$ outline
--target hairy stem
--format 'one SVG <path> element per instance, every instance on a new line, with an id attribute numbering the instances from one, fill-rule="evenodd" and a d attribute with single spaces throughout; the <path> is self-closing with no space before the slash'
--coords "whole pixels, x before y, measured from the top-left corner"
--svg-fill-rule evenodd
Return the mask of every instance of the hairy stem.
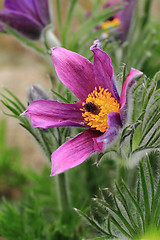
<path id="1" fill-rule="evenodd" d="M 69 197 L 69 187 L 66 174 L 65 172 L 58 175 L 57 176 L 57 188 L 59 200 L 59 206 L 62 212 L 63 217 L 62 221 L 66 222 L 69 218 L 71 210 L 71 207 Z M 57 127 L 58 136 L 58 140 L 59 144 L 57 145 L 61 146 L 62 142 L 62 138 L 60 129 L 58 128 Z"/>
<path id="2" fill-rule="evenodd" d="M 57 186 L 58 195 L 59 203 L 59 207 L 63 214 L 64 218 L 64 220 L 67 220 L 70 214 L 71 207 L 70 206 L 69 194 L 69 190 L 67 178 L 66 173 L 62 173 L 56 176 Z"/>

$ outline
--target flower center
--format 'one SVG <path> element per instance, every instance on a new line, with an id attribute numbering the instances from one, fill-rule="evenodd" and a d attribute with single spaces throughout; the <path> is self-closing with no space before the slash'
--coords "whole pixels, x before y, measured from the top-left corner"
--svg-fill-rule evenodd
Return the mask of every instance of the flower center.
<path id="1" fill-rule="evenodd" d="M 84 119 L 90 127 L 100 131 L 103 132 L 104 132 L 107 130 L 108 126 L 108 114 L 111 112 L 115 112 L 119 113 L 119 104 L 115 98 L 111 96 L 111 93 L 106 89 L 99 87 L 99 91 L 95 86 L 95 90 L 91 93 L 88 96 L 85 103 L 81 104 L 83 105 L 83 108 L 81 109 Z"/>
<path id="2" fill-rule="evenodd" d="M 111 27 L 115 27 L 119 25 L 120 25 L 121 22 L 120 21 L 118 18 L 109 19 L 111 18 L 108 19 L 104 22 L 101 24 L 101 28 L 103 29 L 107 29 L 106 30 Z"/>

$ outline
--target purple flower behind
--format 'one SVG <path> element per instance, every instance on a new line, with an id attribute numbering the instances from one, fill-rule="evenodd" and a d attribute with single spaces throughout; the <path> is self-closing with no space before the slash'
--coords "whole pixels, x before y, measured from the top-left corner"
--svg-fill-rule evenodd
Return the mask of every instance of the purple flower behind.
<path id="1" fill-rule="evenodd" d="M 126 5 L 126 6 L 123 11 L 120 12 L 119 15 L 121 23 L 121 27 L 120 32 L 122 42 L 124 42 L 128 35 L 131 25 L 133 19 L 134 13 L 136 6 L 136 1 L 138 0 L 123 0 Z"/>
<path id="2" fill-rule="evenodd" d="M 119 24 L 121 25 L 118 28 L 120 38 L 123 43 L 126 39 L 128 35 L 131 24 L 133 17 L 136 5 L 136 1 L 138 0 L 122 0 L 121 2 L 125 3 L 125 6 L 123 10 L 117 13 L 113 16 L 105 21 L 102 25 L 103 28 L 113 26 L 115 26 Z M 104 5 L 104 8 L 107 8 L 116 4 L 120 2 L 116 0 L 112 0 L 108 2 Z M 119 7 L 115 7 L 116 10 Z"/>
<path id="3" fill-rule="evenodd" d="M 51 175 L 55 175 L 81 164 L 91 154 L 95 152 L 101 152 L 111 145 L 119 135 L 119 131 L 126 122 L 128 106 L 128 96 L 131 86 L 136 83 L 135 78 L 142 75 L 142 72 L 132 68 L 129 73 L 123 85 L 120 97 L 119 96 L 114 83 L 113 76 L 113 70 L 110 57 L 106 53 L 102 51 L 98 39 L 90 49 L 94 55 L 94 63 L 91 63 L 89 60 L 78 54 L 60 47 L 53 48 L 52 53 L 52 58 L 58 78 L 78 97 L 79 101 L 75 103 L 62 103 L 57 101 L 45 100 L 33 101 L 22 115 L 29 115 L 30 118 L 34 127 L 46 128 L 66 126 L 71 126 L 87 128 L 87 129 L 72 139 L 66 142 L 57 149 L 52 155 L 52 168 Z"/>
<path id="4" fill-rule="evenodd" d="M 50 21 L 48 1 L 49 0 L 4 0 L 4 5 L 5 9 L 0 9 L 0 30 L 4 30 L 5 26 L 6 25 L 12 28 L 29 39 L 36 40 L 40 38 L 42 30 L 46 26 L 52 21 Z"/>

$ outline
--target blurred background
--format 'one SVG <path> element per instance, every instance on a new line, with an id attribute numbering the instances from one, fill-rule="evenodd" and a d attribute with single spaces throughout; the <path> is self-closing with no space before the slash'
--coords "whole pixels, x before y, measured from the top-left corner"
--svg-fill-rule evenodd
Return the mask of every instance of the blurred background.
<path id="1" fill-rule="evenodd" d="M 48 66 L 41 56 L 29 49 L 20 44 L 13 38 L 5 34 L 1 34 L 0 37 L 0 92 L 4 92 L 3 89 L 4 86 L 12 92 L 26 105 L 27 98 L 26 97 L 26 90 L 33 84 L 41 84 L 48 92 L 50 89 L 50 84 L 47 73 L 48 71 Z M 42 153 L 37 145 L 28 133 L 19 125 L 17 120 L 7 117 L 3 113 L 3 111 L 7 111 L 0 102 L 0 120 L 5 119 L 7 127 L 6 134 L 6 141 L 8 146 L 13 147 L 17 147 L 21 150 L 21 155 L 24 167 L 29 166 L 33 167 L 37 171 L 41 171 L 42 168 L 47 162 L 44 157 L 43 153 Z M 160 0 L 152 0 L 152 5 L 151 16 L 153 21 L 159 19 L 160 7 Z M 79 6 L 85 8 L 87 12 L 90 10 L 92 5 L 91 2 L 93 1 L 79 0 Z M 65 17 L 65 9 L 67 9 L 67 5 L 70 0 L 61 0 L 63 7 L 63 14 Z M 75 15 L 75 25 L 79 23 Z M 52 0 L 53 4 L 53 11 L 56 0 Z M 1 0 L 0 6 L 2 9 L 3 1 Z M 55 31 L 56 29 L 56 19 L 55 21 Z"/>

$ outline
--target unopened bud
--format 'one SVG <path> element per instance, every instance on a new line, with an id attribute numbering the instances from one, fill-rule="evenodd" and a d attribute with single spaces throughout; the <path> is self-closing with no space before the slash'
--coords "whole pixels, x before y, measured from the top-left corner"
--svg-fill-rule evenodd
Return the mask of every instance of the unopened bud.
<path id="1" fill-rule="evenodd" d="M 28 97 L 28 102 L 31 103 L 32 101 L 39 100 L 49 100 L 49 97 L 47 93 L 41 86 L 36 84 L 35 86 L 35 84 L 31 86 L 28 90 L 27 99 Z"/>

